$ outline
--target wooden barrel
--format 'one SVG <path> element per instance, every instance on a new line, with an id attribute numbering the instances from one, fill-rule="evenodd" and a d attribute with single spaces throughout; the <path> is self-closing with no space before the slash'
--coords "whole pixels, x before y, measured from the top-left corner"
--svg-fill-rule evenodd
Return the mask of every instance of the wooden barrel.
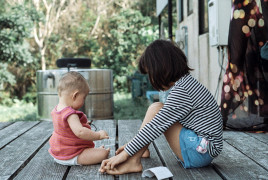
<path id="1" fill-rule="evenodd" d="M 76 71 L 83 75 L 83 76 L 87 81 L 90 87 L 90 91 L 85 101 L 84 106 L 80 110 L 84 112 L 87 115 L 88 119 L 113 119 L 113 75 L 112 70 L 108 69 L 77 69 L 75 68 L 70 71 Z M 37 88 L 38 118 L 42 120 L 51 120 L 51 116 L 50 114 L 53 108 L 58 104 L 57 87 L 60 77 L 67 72 L 67 69 L 58 69 L 56 70 L 41 70 L 37 71 Z"/>
<path id="2" fill-rule="evenodd" d="M 112 70 L 106 69 L 92 69 L 89 71 L 80 71 L 81 74 L 85 77 L 89 84 L 90 90 L 89 94 L 86 99 L 84 106 L 82 109 L 83 113 L 84 111 L 88 117 L 88 118 L 95 119 L 109 119 L 113 118 L 113 75 Z"/>

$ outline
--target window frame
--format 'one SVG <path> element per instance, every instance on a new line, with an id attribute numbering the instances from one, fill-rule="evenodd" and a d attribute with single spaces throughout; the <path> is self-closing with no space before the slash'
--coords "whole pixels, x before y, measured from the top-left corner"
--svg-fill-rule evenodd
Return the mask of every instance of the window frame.
<path id="1" fill-rule="evenodd" d="M 206 0 L 200 0 L 198 1 L 199 5 L 198 3 L 199 7 L 198 5 L 199 13 L 198 13 L 199 15 L 199 35 L 204 34 L 209 32 L 208 15 L 208 1 Z"/>
<path id="2" fill-rule="evenodd" d="M 177 0 L 177 7 L 178 5 L 177 10 L 178 21 L 179 23 L 182 22 L 184 19 L 184 15 L 183 17 L 184 12 L 183 9 L 184 11 L 183 5 L 183 1 L 185 0 Z"/>
<path id="3" fill-rule="evenodd" d="M 187 0 L 187 14 L 188 16 L 192 14 L 193 14 L 193 0 Z M 190 2 L 191 2 L 191 3 L 190 4 Z"/>

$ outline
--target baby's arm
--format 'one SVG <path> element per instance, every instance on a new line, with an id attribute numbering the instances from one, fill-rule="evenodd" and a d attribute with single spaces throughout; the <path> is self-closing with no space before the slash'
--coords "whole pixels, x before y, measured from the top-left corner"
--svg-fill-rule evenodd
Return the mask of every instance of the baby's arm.
<path id="1" fill-rule="evenodd" d="M 94 141 L 97 140 L 108 139 L 109 137 L 106 131 L 102 130 L 101 130 L 97 132 L 91 130 L 85 127 L 83 127 L 77 114 L 73 114 L 69 116 L 67 120 L 70 127 L 73 132 L 77 137 L 81 139 Z"/>

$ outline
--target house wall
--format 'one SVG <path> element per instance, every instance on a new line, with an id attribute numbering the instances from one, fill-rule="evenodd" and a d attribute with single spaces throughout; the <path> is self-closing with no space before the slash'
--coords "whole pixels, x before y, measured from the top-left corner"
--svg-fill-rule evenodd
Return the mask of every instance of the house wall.
<path id="1" fill-rule="evenodd" d="M 210 92 L 214 95 L 217 100 L 218 104 L 220 103 L 220 96 L 222 85 L 222 77 L 224 76 L 224 72 L 221 73 L 221 79 L 219 82 L 219 77 L 221 68 L 218 62 L 218 57 L 222 57 L 219 53 L 217 47 L 211 47 L 209 44 L 209 32 L 204 34 L 199 35 L 199 27 L 198 4 L 198 0 L 193 0 L 193 13 L 188 16 L 187 13 L 187 0 L 184 0 L 183 4 L 184 10 L 183 19 L 182 23 L 177 21 L 177 33 L 183 31 L 182 26 L 186 26 L 188 30 L 188 58 L 189 66 L 195 70 L 191 74 L 203 84 L 203 85 L 207 87 Z M 227 62 L 227 56 L 225 55 L 223 66 L 225 69 Z M 218 90 L 216 95 L 215 93 L 217 89 L 218 85 Z M 178 0 L 177 2 L 177 8 L 178 6 Z"/>

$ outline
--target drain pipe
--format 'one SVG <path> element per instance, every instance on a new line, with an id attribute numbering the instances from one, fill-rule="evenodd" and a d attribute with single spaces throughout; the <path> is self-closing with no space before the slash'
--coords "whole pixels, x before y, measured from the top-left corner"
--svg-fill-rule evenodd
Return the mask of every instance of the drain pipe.
<path id="1" fill-rule="evenodd" d="M 184 48 L 186 57 L 188 58 L 188 27 L 186 26 L 182 26 L 181 29 L 184 30 L 185 34 L 184 32 Z"/>
<path id="2" fill-rule="evenodd" d="M 172 28 L 172 23 L 173 25 L 172 18 L 172 0 L 168 0 L 168 22 L 169 30 L 168 28 L 169 34 L 169 38 L 172 42 L 173 41 Z"/>

